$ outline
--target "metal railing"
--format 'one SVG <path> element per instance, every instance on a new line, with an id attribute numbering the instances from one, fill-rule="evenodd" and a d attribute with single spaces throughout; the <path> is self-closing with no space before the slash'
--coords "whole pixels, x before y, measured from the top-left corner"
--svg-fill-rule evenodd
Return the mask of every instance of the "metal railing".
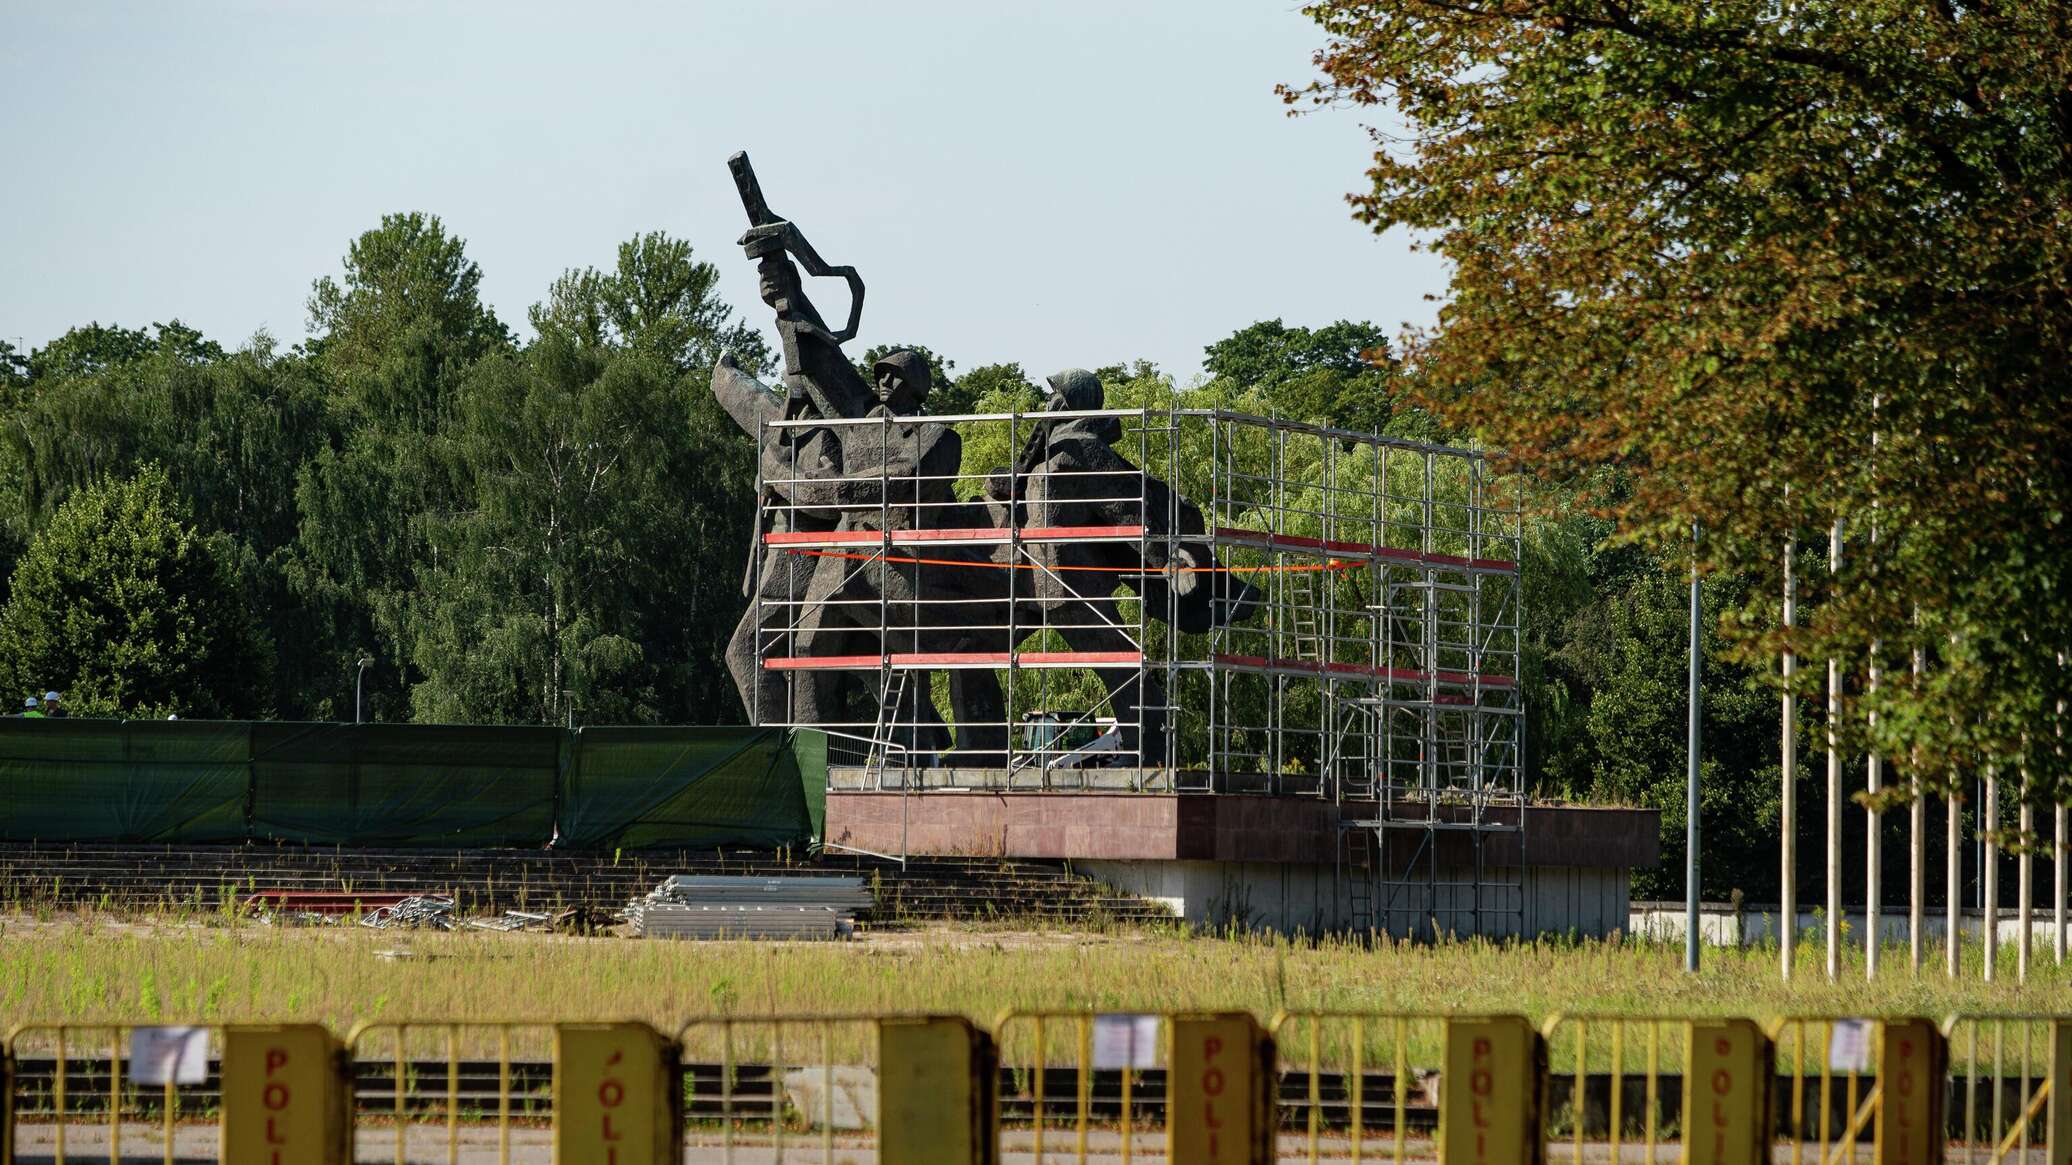
<path id="1" fill-rule="evenodd" d="M 2063 1159 L 2072 1154 L 2072 1016 L 1960 1015 L 1944 1020 L 1810 1016 L 1772 1020 L 1559 1014 L 1537 1027 L 1520 1017 L 1411 1012 L 1287 1011 L 1265 1024 L 1245 1013 L 1039 1011 L 1006 1013 L 986 1027 L 955 1016 L 702 1016 L 667 1032 L 643 1023 L 379 1021 L 356 1025 L 343 1042 L 316 1025 L 22 1024 L 6 1036 L 0 1165 L 31 1161 L 419 1162 L 764 1161 L 994 1162 L 998 1160 L 1172 1162 L 1474 1161 L 1481 1165 L 1688 1164 L 1917 1165 Z"/>

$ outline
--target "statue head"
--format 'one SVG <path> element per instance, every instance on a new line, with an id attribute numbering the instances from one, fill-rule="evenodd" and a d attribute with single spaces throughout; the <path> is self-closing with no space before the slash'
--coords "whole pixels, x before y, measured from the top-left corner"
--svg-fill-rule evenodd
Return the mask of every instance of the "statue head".
<path id="1" fill-rule="evenodd" d="M 1097 376 L 1088 370 L 1077 368 L 1067 368 L 1048 377 L 1046 391 L 1050 398 L 1047 407 L 1054 411 L 1063 410 L 1090 410 L 1104 408 L 1104 390 Z"/>
<path id="2" fill-rule="evenodd" d="M 916 351 L 898 349 L 873 363 L 873 390 L 880 407 L 896 415 L 909 415 L 921 411 L 932 386 L 931 374 L 926 360 Z"/>

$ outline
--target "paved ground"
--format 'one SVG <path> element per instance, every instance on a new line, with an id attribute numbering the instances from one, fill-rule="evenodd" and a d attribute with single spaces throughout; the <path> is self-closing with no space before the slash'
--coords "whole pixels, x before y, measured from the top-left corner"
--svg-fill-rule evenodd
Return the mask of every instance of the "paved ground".
<path id="1" fill-rule="evenodd" d="M 463 1127 L 452 1154 L 444 1128 L 413 1125 L 407 1132 L 401 1161 L 411 1165 L 551 1165 L 550 1132 L 543 1128 L 512 1128 L 506 1157 L 495 1127 Z M 875 1165 L 878 1155 L 866 1140 L 852 1136 L 838 1137 L 830 1148 L 820 1137 L 788 1138 L 781 1152 L 765 1138 L 741 1139 L 730 1149 L 716 1137 L 700 1134 L 686 1139 L 683 1165 Z M 1076 1138 L 1069 1129 L 1046 1132 L 1041 1163 L 1035 1157 L 1032 1133 L 1012 1129 L 1003 1137 L 1001 1165 L 1053 1165 L 1080 1161 L 1118 1165 L 1122 1160 L 1120 1135 L 1109 1130 L 1090 1133 L 1086 1158 L 1078 1157 Z M 217 1160 L 218 1130 L 212 1125 L 187 1125 L 175 1131 L 175 1162 L 213 1165 Z M 19 1125 L 16 1165 L 56 1165 L 56 1127 L 48 1124 Z M 120 1162 L 153 1165 L 165 1161 L 159 1127 L 132 1123 L 124 1126 Z M 110 1162 L 107 1126 L 69 1126 L 66 1131 L 65 1162 Z M 398 1162 L 392 1130 L 384 1128 L 364 1131 L 356 1148 L 357 1163 Z M 1132 1161 L 1164 1161 L 1163 1134 L 1145 1133 L 1132 1138 Z M 1319 1161 L 1351 1162 L 1353 1146 L 1345 1137 L 1325 1137 L 1317 1145 Z M 1393 1161 L 1393 1143 L 1386 1135 L 1367 1139 L 1361 1158 L 1372 1163 Z M 1300 1137 L 1282 1137 L 1277 1160 L 1284 1162 L 1309 1161 L 1308 1141 Z M 1406 1142 L 1406 1162 L 1434 1161 L 1432 1141 L 1413 1137 Z M 1614 1165 L 1608 1143 L 1585 1144 L 1581 1165 Z M 1650 1159 L 1643 1145 L 1623 1144 L 1615 1165 L 1645 1165 Z M 1549 1145 L 1548 1165 L 1571 1165 L 1575 1160 L 1570 1142 Z M 2009 1152 L 2007 1165 L 2048 1165 L 2042 1148 L 2034 1147 L 2026 1156 Z M 1655 1165 L 1675 1165 L 1681 1155 L 1677 1145 L 1663 1145 L 1651 1157 Z M 1772 1155 L 1777 1165 L 1790 1165 L 1790 1145 L 1779 1144 Z M 1872 1165 L 1871 1145 L 1863 1143 L 1854 1165 Z M 1821 1156 L 1808 1145 L 1803 1160 L 1816 1161 Z"/>

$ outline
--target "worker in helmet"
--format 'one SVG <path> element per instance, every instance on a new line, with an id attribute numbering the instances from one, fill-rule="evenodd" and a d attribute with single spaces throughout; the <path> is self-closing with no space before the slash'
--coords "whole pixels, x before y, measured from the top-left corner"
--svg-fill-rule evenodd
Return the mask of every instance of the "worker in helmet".
<path id="1" fill-rule="evenodd" d="M 24 718 L 44 718 L 44 714 L 40 708 L 38 698 L 33 695 L 26 697 L 23 709 L 20 715 Z"/>

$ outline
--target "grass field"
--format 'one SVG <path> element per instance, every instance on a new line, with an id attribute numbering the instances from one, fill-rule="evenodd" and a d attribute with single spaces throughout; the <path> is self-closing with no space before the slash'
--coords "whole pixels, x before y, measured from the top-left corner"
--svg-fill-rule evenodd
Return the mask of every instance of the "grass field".
<path id="1" fill-rule="evenodd" d="M 1904 949 L 1886 955 L 1886 971 L 1872 984 L 1853 963 L 1838 983 L 1824 982 L 1812 948 L 1792 985 L 1780 984 L 1774 950 L 1708 951 L 1699 976 L 1681 971 L 1682 947 L 1633 942 L 1363 946 L 1122 929 L 1101 933 L 950 927 L 875 935 L 852 943 L 703 943 L 513 934 L 372 931 L 356 927 L 280 929 L 243 920 L 0 916 L 0 1027 L 23 1021 L 317 1020 L 343 1030 L 357 1020 L 639 1018 L 667 1028 L 704 1013 L 953 1012 L 988 1021 L 1005 1009 L 1243 1009 L 1267 1016 L 1280 1009 L 1518 1011 L 1538 1021 L 1555 1012 L 1764 1016 L 1785 1013 L 1909 1014 L 1939 1017 L 1954 1011 L 2072 1011 L 2072 975 L 2040 950 L 2027 985 L 2013 983 L 2013 951 L 2003 952 L 2001 982 L 1948 981 L 1941 972 L 1939 950 L 1918 979 L 1907 970 Z"/>

